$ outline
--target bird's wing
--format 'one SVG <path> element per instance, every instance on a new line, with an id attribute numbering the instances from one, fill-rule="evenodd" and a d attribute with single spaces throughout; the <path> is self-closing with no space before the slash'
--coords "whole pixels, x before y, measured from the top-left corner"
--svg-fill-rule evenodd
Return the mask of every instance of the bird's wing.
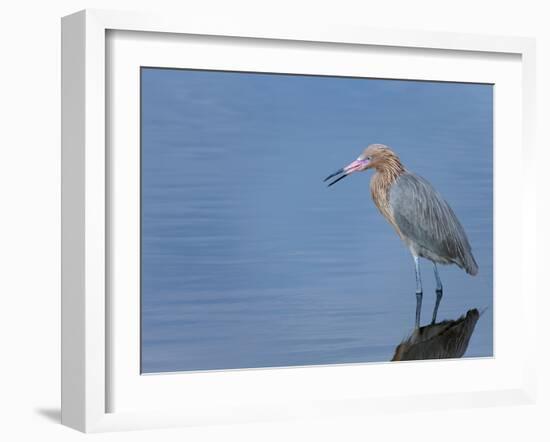
<path id="1" fill-rule="evenodd" d="M 471 274 L 477 274 L 477 265 L 473 257 L 468 239 L 462 226 L 450 206 L 432 186 L 428 181 L 412 173 L 406 173 L 399 176 L 391 188 L 389 198 L 390 207 L 395 223 L 405 237 L 419 247 L 423 256 L 441 262 L 455 263 Z"/>

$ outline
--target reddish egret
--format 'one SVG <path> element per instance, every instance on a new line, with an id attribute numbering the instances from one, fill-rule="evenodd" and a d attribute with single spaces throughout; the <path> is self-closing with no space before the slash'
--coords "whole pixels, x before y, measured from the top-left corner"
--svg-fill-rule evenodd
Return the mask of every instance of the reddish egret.
<path id="1" fill-rule="evenodd" d="M 436 300 L 432 317 L 432 324 L 435 324 L 437 313 L 443 292 L 443 288 L 438 272 L 437 263 L 446 264 L 455 264 L 471 275 L 477 275 L 478 267 L 473 255 L 465 231 L 449 205 L 432 186 L 428 181 L 405 169 L 397 155 L 387 146 L 380 144 L 372 144 L 352 163 L 327 177 L 325 181 L 338 176 L 334 181 L 329 183 L 329 187 L 352 173 L 374 168 L 376 172 L 371 178 L 370 187 L 372 199 L 379 210 L 406 244 L 414 259 L 416 279 L 416 316 L 415 327 L 419 328 L 422 299 L 422 285 L 419 264 L 419 256 L 432 261 L 436 285 Z"/>

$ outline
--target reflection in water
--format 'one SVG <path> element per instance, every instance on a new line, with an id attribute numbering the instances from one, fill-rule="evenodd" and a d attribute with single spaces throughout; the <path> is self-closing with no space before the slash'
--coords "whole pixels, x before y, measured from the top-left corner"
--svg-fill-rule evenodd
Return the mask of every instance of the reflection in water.
<path id="1" fill-rule="evenodd" d="M 480 316 L 478 309 L 471 309 L 467 313 L 456 320 L 447 320 L 415 329 L 411 335 L 396 347 L 392 361 L 418 360 L 431 359 L 461 358 L 467 350 L 470 339 Z"/>
<path id="2" fill-rule="evenodd" d="M 414 290 L 414 267 L 410 254 L 371 202 L 368 172 L 346 179 L 328 192 L 322 181 L 327 172 L 357 155 L 368 144 L 380 141 L 393 147 L 407 167 L 428 179 L 452 206 L 468 234 L 480 271 L 474 278 L 453 266 L 439 268 L 446 292 L 439 310 L 440 317 L 456 318 L 473 306 L 487 309 L 473 333 L 465 357 L 493 355 L 492 274 L 492 85 L 287 76 L 153 69 L 142 70 L 141 203 L 141 328 L 142 371 L 151 372 L 389 361 L 399 342 L 413 329 L 416 300 Z M 424 306 L 435 304 L 435 286 L 429 262 L 424 261 Z M 422 321 L 431 320 L 431 308 L 427 308 Z"/>

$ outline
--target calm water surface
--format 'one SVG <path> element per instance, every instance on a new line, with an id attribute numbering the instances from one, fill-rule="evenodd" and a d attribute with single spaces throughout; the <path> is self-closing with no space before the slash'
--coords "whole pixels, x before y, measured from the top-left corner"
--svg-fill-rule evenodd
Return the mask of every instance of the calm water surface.
<path id="1" fill-rule="evenodd" d="M 480 272 L 473 278 L 455 266 L 439 267 L 445 291 L 438 318 L 456 318 L 471 308 L 487 309 L 479 321 L 466 356 L 491 356 L 493 352 L 492 249 L 492 86 L 486 85 L 194 71 L 142 68 L 142 144 L 141 148 L 142 204 L 142 372 L 154 372 L 383 361 L 391 359 L 395 346 L 412 330 L 416 302 L 413 260 L 405 246 L 372 204 L 368 187 L 372 171 L 353 175 L 327 190 L 323 177 L 353 160 L 369 143 L 384 143 L 394 148 L 407 168 L 428 179 L 451 204 L 468 234 Z M 422 322 L 429 322 L 436 295 L 431 262 L 422 261 L 424 293 Z"/>

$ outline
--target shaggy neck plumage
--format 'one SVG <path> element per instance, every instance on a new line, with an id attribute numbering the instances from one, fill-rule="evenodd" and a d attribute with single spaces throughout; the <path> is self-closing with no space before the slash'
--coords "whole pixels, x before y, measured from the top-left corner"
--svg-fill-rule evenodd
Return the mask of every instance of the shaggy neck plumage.
<path id="1" fill-rule="evenodd" d="M 405 169 L 399 158 L 392 152 L 388 152 L 380 162 L 376 166 L 376 173 L 382 181 L 384 181 L 387 185 L 391 185 L 397 178 L 399 176 L 405 172 Z"/>
<path id="2" fill-rule="evenodd" d="M 376 172 L 371 179 L 370 187 L 372 198 L 375 204 L 384 217 L 392 224 L 400 236 L 402 235 L 395 222 L 389 203 L 389 192 L 392 185 L 397 179 L 402 174 L 406 171 L 399 159 L 392 151 L 386 153 L 383 159 L 376 164 Z"/>

